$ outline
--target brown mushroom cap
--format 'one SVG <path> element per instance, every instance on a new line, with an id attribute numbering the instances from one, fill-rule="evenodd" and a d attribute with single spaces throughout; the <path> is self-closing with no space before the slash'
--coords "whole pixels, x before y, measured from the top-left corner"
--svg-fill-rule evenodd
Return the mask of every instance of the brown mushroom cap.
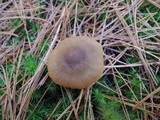
<path id="1" fill-rule="evenodd" d="M 85 88 L 98 80 L 102 74 L 104 69 L 103 58 L 103 50 L 101 45 L 92 38 L 91 38 L 84 36 L 76 36 L 78 37 L 73 37 L 67 38 L 60 43 L 51 53 L 48 60 L 48 69 L 49 75 L 55 83 L 56 83 L 62 86 L 72 88 L 76 88 L 80 89 Z"/>

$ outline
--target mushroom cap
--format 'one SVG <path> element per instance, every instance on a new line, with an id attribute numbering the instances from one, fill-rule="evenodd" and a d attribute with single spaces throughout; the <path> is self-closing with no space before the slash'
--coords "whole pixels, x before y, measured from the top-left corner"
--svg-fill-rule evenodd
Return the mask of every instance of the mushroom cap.
<path id="1" fill-rule="evenodd" d="M 75 36 L 77 37 L 72 37 L 64 39 L 58 46 L 56 46 L 54 50 L 50 53 L 48 61 L 48 69 L 49 75 L 54 82 L 60 85 L 65 87 L 81 89 L 85 88 L 95 82 L 100 78 L 102 74 L 104 69 L 103 56 L 103 50 L 101 45 L 96 41 L 92 38 L 90 38 L 86 36 Z"/>

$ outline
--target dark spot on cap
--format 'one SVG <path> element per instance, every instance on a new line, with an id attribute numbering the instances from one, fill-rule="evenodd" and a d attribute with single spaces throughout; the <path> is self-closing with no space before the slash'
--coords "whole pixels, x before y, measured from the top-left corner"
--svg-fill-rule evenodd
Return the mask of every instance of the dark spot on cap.
<path id="1" fill-rule="evenodd" d="M 64 53 L 64 60 L 65 64 L 66 64 L 70 67 L 78 66 L 78 65 L 82 64 L 84 59 L 85 59 L 85 51 L 78 47 L 70 47 L 72 48 L 68 48 Z"/>

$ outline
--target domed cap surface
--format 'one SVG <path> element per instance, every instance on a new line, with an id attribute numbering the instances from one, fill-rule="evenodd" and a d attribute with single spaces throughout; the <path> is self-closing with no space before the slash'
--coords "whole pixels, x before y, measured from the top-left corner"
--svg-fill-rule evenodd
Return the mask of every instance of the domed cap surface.
<path id="1" fill-rule="evenodd" d="M 72 88 L 76 88 L 80 89 L 85 88 L 95 82 L 100 78 L 102 74 L 104 69 L 103 58 L 103 50 L 101 45 L 92 38 L 91 38 L 84 36 L 79 36 L 75 37 L 72 37 L 64 39 L 54 50 L 50 53 L 48 61 L 48 69 L 49 75 L 54 82 L 62 86 Z"/>

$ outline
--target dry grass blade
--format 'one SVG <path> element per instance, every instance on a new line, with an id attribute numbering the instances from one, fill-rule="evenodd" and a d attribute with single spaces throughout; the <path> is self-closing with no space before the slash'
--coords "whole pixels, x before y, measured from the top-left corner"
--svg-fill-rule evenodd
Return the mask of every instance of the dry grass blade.
<path id="1" fill-rule="evenodd" d="M 79 120 L 78 113 L 78 109 L 76 109 L 75 105 L 71 97 L 71 94 L 67 88 L 65 89 L 70 100 L 71 104 L 72 105 L 75 116 L 76 120 Z"/>
<path id="2" fill-rule="evenodd" d="M 122 23 L 124 27 L 124 28 L 129 36 L 131 41 L 132 41 L 133 45 L 137 48 L 139 48 L 139 46 L 135 37 L 134 37 L 132 32 L 129 28 L 129 27 L 124 19 L 121 15 L 121 13 L 115 8 L 116 13 Z M 149 68 L 146 63 L 148 62 L 145 60 L 141 51 L 137 50 L 137 52 L 139 55 L 139 56 L 141 59 L 145 69 L 149 80 L 150 82 L 151 87 L 153 87 L 153 90 L 155 88 L 153 84 L 152 85 L 153 78 L 152 80 L 152 75 L 149 69 Z"/>
<path id="3" fill-rule="evenodd" d="M 137 103 L 135 103 L 137 104 L 133 106 L 133 110 L 134 110 L 139 106 L 144 103 L 147 99 L 151 97 L 155 94 L 159 92 L 160 92 L 160 87 L 159 87 L 153 91 L 147 95 L 147 96 Z"/>
<path id="4" fill-rule="evenodd" d="M 61 99 L 57 104 L 55 108 L 50 115 L 47 120 L 50 120 L 53 114 L 56 110 L 62 101 Z"/>
<path id="5" fill-rule="evenodd" d="M 65 1 L 61 0 L 44 0 L 40 1 L 32 0 L 18 1 L 14 0 L 0 1 L 0 90 L 0 118 L 3 120 L 41 120 L 43 119 L 50 120 L 54 119 L 59 120 L 63 119 L 92 120 L 102 119 L 107 120 L 120 120 L 125 119 L 130 120 L 134 119 L 155 120 L 160 119 L 160 96 L 159 98 L 160 90 L 159 84 L 160 82 L 160 26 L 160 4 L 159 0 L 132 0 L 128 1 L 120 0 L 103 0 L 99 1 L 95 0 L 69 0 Z M 66 38 L 72 36 L 81 36 L 85 35 L 93 38 L 102 45 L 104 53 L 104 72 L 101 79 L 94 84 L 83 90 L 69 89 L 65 89 L 52 82 L 48 74 L 46 65 L 50 52 Z"/>

